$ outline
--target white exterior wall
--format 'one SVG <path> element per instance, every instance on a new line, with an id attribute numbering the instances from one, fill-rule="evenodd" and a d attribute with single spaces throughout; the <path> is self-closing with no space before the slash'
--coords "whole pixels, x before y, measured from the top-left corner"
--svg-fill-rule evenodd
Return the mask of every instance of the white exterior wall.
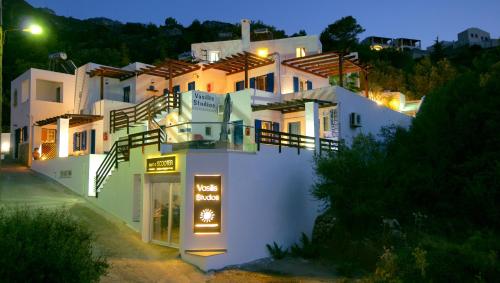
<path id="1" fill-rule="evenodd" d="M 15 136 L 14 132 L 18 128 L 28 127 L 28 142 L 32 145 L 37 145 L 41 143 L 41 136 L 34 133 L 32 125 L 36 122 L 41 120 L 60 115 L 69 113 L 73 113 L 74 105 L 74 100 L 75 78 L 73 75 L 32 68 L 21 75 L 11 82 L 11 146 L 15 146 Z M 61 93 L 61 103 L 38 100 L 36 91 L 37 89 L 37 80 L 51 81 L 62 84 Z M 18 93 L 18 102 L 15 108 L 13 98 L 16 88 Z M 31 160 L 31 150 L 29 151 L 29 160 Z"/>
<path id="2" fill-rule="evenodd" d="M 335 87 L 335 92 L 339 106 L 340 128 L 340 137 L 349 143 L 352 139 L 352 138 L 361 133 L 366 134 L 372 134 L 377 137 L 382 127 L 387 126 L 394 125 L 407 128 L 411 125 L 412 117 L 398 112 L 384 106 L 380 106 L 376 102 L 339 87 Z M 361 114 L 361 127 L 353 128 L 350 127 L 349 114 L 353 112 Z"/>
<path id="3" fill-rule="evenodd" d="M 47 160 L 33 160 L 31 169 L 49 177 L 60 183 L 79 195 L 84 197 L 88 195 L 88 191 L 93 188 L 95 173 L 99 165 L 106 156 L 102 154 L 95 154 L 97 155 L 73 156 L 65 158 L 58 158 Z M 71 171 L 70 176 L 60 171 Z"/>
<path id="4" fill-rule="evenodd" d="M 181 218 L 181 254 L 182 258 L 196 265 L 203 270 L 218 269 L 228 265 L 239 264 L 270 256 L 265 245 L 275 242 L 287 248 L 298 240 L 302 232 L 311 236 L 315 218 L 320 213 L 320 205 L 310 194 L 314 179 L 313 162 L 313 151 L 302 150 L 299 156 L 296 149 L 284 148 L 281 155 L 276 147 L 262 146 L 261 151 L 254 154 L 233 152 L 229 153 L 188 152 L 186 159 L 184 206 L 184 218 Z M 195 174 L 222 174 L 222 233 L 211 235 L 193 234 L 193 196 L 194 178 Z M 209 250 L 211 249 L 226 249 L 227 253 L 208 257 L 203 257 L 185 253 L 185 250 Z"/>

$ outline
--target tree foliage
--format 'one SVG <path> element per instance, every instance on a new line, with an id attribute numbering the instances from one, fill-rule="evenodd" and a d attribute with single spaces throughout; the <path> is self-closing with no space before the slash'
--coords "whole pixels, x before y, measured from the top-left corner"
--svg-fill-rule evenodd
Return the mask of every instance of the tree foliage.
<path id="1" fill-rule="evenodd" d="M 482 280 L 495 283 L 500 277 L 500 264 L 498 256 L 500 252 L 500 209 L 497 203 L 500 197 L 500 91 L 500 50 L 491 49 L 472 60 L 471 68 L 457 71 L 446 81 L 440 81 L 431 89 L 426 90 L 426 98 L 419 113 L 409 130 L 387 128 L 381 141 L 369 136 L 358 136 L 350 146 L 342 148 L 329 158 L 320 158 L 317 163 L 317 172 L 320 180 L 313 192 L 316 197 L 326 202 L 329 207 L 328 213 L 335 215 L 337 224 L 332 236 L 341 246 L 336 246 L 344 255 L 355 252 L 357 256 L 343 257 L 354 262 L 361 262 L 360 252 L 369 254 L 366 267 L 375 269 L 374 261 L 379 260 L 378 255 L 391 259 L 391 264 L 381 262 L 378 266 L 378 274 L 392 274 L 397 263 L 398 277 L 404 281 L 439 281 L 448 282 Z M 448 61 L 442 60 L 435 66 L 430 65 L 430 60 L 424 59 L 421 63 L 432 69 L 425 79 L 431 84 L 433 68 L 440 68 L 449 72 Z M 326 248 L 322 250 L 335 253 L 336 248 Z M 391 252 L 383 247 L 395 247 Z"/>
<path id="2" fill-rule="evenodd" d="M 323 45 L 323 50 L 328 51 L 338 51 L 343 52 L 354 51 L 355 48 L 358 42 L 358 35 L 365 31 L 357 22 L 355 18 L 351 16 L 347 16 L 342 18 L 331 24 L 321 33 L 320 38 Z"/>
<path id="3" fill-rule="evenodd" d="M 105 273 L 108 266 L 106 259 L 93 255 L 93 244 L 94 236 L 87 228 L 78 223 L 68 215 L 68 211 L 60 210 L 53 211 L 38 209 L 30 209 L 24 208 L 8 209 L 2 208 L 0 212 L 0 257 L 0 276 L 2 282 L 98 282 L 101 276 Z"/>

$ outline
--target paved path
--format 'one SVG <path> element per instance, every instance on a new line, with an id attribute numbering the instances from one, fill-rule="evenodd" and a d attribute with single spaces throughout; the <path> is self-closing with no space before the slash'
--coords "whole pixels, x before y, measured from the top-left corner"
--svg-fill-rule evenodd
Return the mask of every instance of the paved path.
<path id="1" fill-rule="evenodd" d="M 101 282 L 271 282 L 299 282 L 331 281 L 332 277 L 325 277 L 323 273 L 318 276 L 303 276 L 293 277 L 282 275 L 272 275 L 251 271 L 235 269 L 214 273 L 204 273 L 195 267 L 180 260 L 177 250 L 150 244 L 142 243 L 140 235 L 129 228 L 117 219 L 110 216 L 60 184 L 27 168 L 12 163 L 2 162 L 2 167 L 0 171 L 0 206 L 13 206 L 17 205 L 50 208 L 56 208 L 65 207 L 73 216 L 87 225 L 97 236 L 95 248 L 96 253 L 107 257 L 111 267 L 107 276 L 102 278 Z M 272 267 L 265 264 L 264 268 L 272 271 Z M 305 263 L 298 263 L 303 267 Z"/>

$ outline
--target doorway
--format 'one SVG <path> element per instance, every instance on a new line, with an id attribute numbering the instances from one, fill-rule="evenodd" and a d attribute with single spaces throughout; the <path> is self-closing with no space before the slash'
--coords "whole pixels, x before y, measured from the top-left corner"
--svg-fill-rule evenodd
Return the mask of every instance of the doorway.
<path id="1" fill-rule="evenodd" d="M 154 243 L 174 247 L 178 247 L 180 242 L 180 217 L 181 195 L 181 188 L 180 183 L 172 180 L 161 180 L 161 181 L 151 183 L 151 241 Z"/>

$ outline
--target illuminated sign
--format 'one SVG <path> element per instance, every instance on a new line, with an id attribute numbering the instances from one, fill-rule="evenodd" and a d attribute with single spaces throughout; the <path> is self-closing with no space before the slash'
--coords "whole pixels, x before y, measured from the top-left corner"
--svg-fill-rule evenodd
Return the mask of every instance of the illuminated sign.
<path id="1" fill-rule="evenodd" d="M 216 175 L 204 176 L 196 175 L 194 178 L 194 233 L 221 233 L 221 175 Z"/>
<path id="2" fill-rule="evenodd" d="M 176 163 L 176 157 L 174 156 L 168 156 L 166 157 L 161 157 L 157 158 L 147 159 L 146 168 L 146 172 L 149 173 L 158 173 L 171 172 L 175 171 Z"/>
<path id="3" fill-rule="evenodd" d="M 213 94 L 206 93 L 202 93 L 194 92 L 192 99 L 193 99 L 192 104 L 192 109 L 201 111 L 217 113 L 219 104 L 218 96 Z"/>

